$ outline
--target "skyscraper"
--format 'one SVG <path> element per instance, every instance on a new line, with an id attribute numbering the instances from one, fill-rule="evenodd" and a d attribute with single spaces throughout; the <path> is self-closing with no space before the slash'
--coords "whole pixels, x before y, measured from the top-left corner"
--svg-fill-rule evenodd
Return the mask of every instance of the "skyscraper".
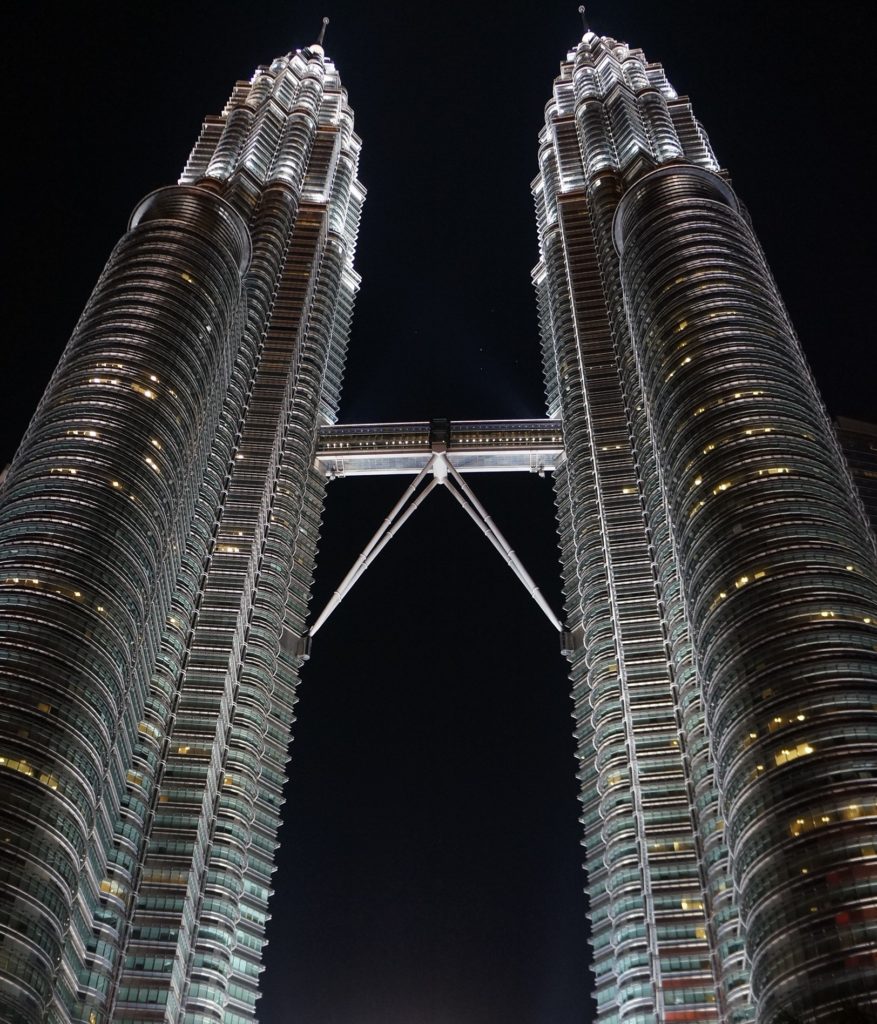
<path id="1" fill-rule="evenodd" d="M 542 256 L 533 276 L 538 293 L 550 414 L 563 420 L 566 461 L 557 474 L 557 496 L 579 751 L 599 1019 L 603 1021 L 749 1021 L 773 1022 L 781 1011 L 840 1021 L 844 1006 L 875 1000 L 875 906 L 869 880 L 875 876 L 875 635 L 877 600 L 874 544 L 830 424 L 748 219 L 688 102 L 640 51 L 589 31 L 563 64 L 547 109 L 534 190 Z"/>
<path id="2" fill-rule="evenodd" d="M 208 117 L 178 185 L 152 193 L 137 206 L 96 287 L 6 477 L 0 514 L 3 690 L 0 778 L 3 833 L 0 1013 L 4 1021 L 253 1020 L 286 754 L 323 487 L 312 467 L 317 426 L 334 418 L 357 278 L 352 263 L 363 191 L 356 178 L 360 144 L 336 69 L 317 43 L 258 69 L 250 82 L 238 82 L 221 117 Z"/>
<path id="3" fill-rule="evenodd" d="M 252 1020 L 283 769 L 324 482 L 313 467 L 319 425 L 333 420 L 355 279 L 351 263 L 362 190 L 355 177 L 358 143 L 335 70 L 318 45 L 280 59 L 235 90 L 222 118 L 208 119 L 179 186 L 147 197 L 112 257 L 12 468 L 0 513 L 5 595 L 3 806 L 10 811 L 4 840 L 3 1013 L 10 1020 Z M 875 852 L 864 832 L 873 817 L 873 706 L 865 676 L 874 566 L 844 472 L 758 250 L 687 106 L 642 55 L 589 33 L 565 66 L 549 111 L 537 188 L 544 258 L 535 275 L 542 302 L 550 413 L 567 433 L 558 489 L 568 600 L 566 646 L 573 662 L 601 1018 L 606 1021 L 751 1019 L 746 927 L 766 1022 L 782 1007 L 817 1006 L 821 1012 L 873 987 L 867 886 Z M 711 226 L 704 264 L 688 267 L 690 231 Z M 667 253 L 669 282 L 648 261 Z M 641 235 L 675 229 L 667 246 Z M 688 509 L 688 486 L 705 489 Z"/>

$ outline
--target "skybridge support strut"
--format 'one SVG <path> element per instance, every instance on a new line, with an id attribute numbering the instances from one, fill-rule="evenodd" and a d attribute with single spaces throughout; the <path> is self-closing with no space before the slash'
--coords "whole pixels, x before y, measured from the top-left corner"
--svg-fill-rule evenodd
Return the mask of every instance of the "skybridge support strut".
<path id="1" fill-rule="evenodd" d="M 425 464 L 360 554 L 309 631 L 310 638 L 314 636 L 363 574 L 404 524 L 437 486 L 444 485 L 464 510 L 474 521 L 518 578 L 552 624 L 560 632 L 564 631 L 562 624 L 506 539 L 445 452 L 443 443 L 438 443 Z M 434 478 L 416 495 L 417 489 L 430 470 Z"/>
<path id="2" fill-rule="evenodd" d="M 512 548 L 465 480 L 449 460 L 445 460 L 454 483 L 448 480 L 446 485 L 453 495 L 499 552 L 558 632 L 563 632 L 563 626 Z"/>
<path id="3" fill-rule="evenodd" d="M 435 477 L 418 498 L 411 502 L 398 523 L 393 527 L 395 519 L 412 497 L 421 482 L 433 466 L 437 456 L 433 455 L 406 490 L 371 539 L 350 570 L 339 585 L 332 597 L 309 631 L 310 637 L 314 636 L 359 578 L 399 529 L 436 485 L 439 481 Z"/>

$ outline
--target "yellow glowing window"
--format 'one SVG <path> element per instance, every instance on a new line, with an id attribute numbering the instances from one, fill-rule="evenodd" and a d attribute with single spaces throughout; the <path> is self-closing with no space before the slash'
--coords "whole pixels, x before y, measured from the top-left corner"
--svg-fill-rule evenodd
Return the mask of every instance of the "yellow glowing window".
<path id="1" fill-rule="evenodd" d="M 127 894 L 127 889 L 122 883 L 114 879 L 105 878 L 100 881 L 100 891 L 107 894 L 123 897 Z"/>
<path id="2" fill-rule="evenodd" d="M 52 710 L 52 705 L 45 703 L 40 702 L 36 705 L 38 710 L 44 713 L 50 713 Z"/>
<path id="3" fill-rule="evenodd" d="M 784 748 L 776 753 L 773 757 L 777 766 L 788 763 L 800 757 L 809 755 L 815 752 L 815 748 L 808 743 L 801 743 L 794 747 L 790 748 Z"/>

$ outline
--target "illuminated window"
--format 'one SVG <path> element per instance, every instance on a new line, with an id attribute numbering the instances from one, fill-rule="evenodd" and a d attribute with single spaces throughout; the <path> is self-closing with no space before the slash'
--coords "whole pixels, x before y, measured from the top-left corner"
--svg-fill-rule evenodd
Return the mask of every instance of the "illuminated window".
<path id="1" fill-rule="evenodd" d="M 792 748 L 784 748 L 775 754 L 774 759 L 777 766 L 788 763 L 800 757 L 814 753 L 815 748 L 808 743 L 802 743 Z"/>

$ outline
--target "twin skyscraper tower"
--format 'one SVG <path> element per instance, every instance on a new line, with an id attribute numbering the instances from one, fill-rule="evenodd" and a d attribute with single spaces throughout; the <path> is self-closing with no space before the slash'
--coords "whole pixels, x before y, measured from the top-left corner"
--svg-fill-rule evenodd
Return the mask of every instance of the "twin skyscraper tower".
<path id="1" fill-rule="evenodd" d="M 599 1024 L 779 1024 L 783 1020 L 842 1021 L 877 1002 L 877 551 L 857 494 L 755 235 L 689 104 L 642 52 L 589 31 L 562 64 L 541 130 L 534 192 L 541 258 L 534 272 L 548 398 L 544 422 L 334 426 L 358 277 L 352 263 L 364 191 L 356 177 L 360 142 L 337 70 L 319 43 L 278 59 L 235 88 L 222 116 L 207 117 L 179 183 L 143 199 L 108 261 L 0 490 L 0 1020 L 6 1023 L 242 1024 L 256 1019 L 259 974 L 296 682 L 308 648 L 308 602 L 327 476 L 379 466 L 452 486 L 470 514 L 480 510 L 463 477 L 485 465 L 547 469 L 555 474 L 564 587 L 563 647 L 571 663 Z"/>

